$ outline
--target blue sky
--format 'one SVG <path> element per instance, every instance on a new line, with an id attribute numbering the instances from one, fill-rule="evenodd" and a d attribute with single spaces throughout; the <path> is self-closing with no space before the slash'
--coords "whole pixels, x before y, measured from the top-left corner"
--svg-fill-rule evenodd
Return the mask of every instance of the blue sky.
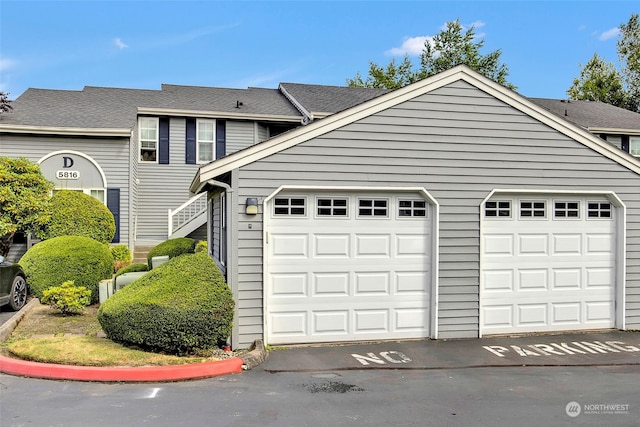
<path id="1" fill-rule="evenodd" d="M 148 89 L 159 89 L 162 83 L 240 88 L 252 86 L 275 88 L 279 82 L 342 85 L 359 71 L 366 76 L 369 59 L 383 65 L 407 52 L 417 61 L 414 50 L 427 38 L 439 32 L 445 22 L 457 19 L 465 26 L 476 25 L 476 32 L 485 39 L 484 53 L 497 49 L 502 49 L 502 60 L 510 69 L 509 79 L 524 96 L 563 98 L 580 69 L 595 53 L 618 65 L 616 51 L 617 27 L 640 9 L 639 1 L 427 1 L 241 1 L 108 1 L 0 0 L 0 89 L 15 99 L 29 87 L 80 90 L 86 85 Z"/>

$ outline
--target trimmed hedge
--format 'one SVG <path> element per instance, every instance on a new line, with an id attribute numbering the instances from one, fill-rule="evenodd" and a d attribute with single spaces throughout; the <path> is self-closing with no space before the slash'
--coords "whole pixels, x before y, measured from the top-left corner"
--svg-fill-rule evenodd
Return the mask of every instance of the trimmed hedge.
<path id="1" fill-rule="evenodd" d="M 127 266 L 120 269 L 116 272 L 114 277 L 118 277 L 120 275 L 125 273 L 136 272 L 148 271 L 149 269 L 148 265 L 143 263 L 134 263 L 136 264 L 131 264 Z"/>
<path id="2" fill-rule="evenodd" d="M 144 276 L 119 291 L 102 304 L 98 312 L 98 318 L 103 330 L 109 339 L 127 345 L 137 346 L 147 350 L 179 355 L 190 354 L 224 344 L 231 334 L 234 303 L 231 292 L 215 262 L 205 253 L 178 256 L 157 267 Z"/>
<path id="3" fill-rule="evenodd" d="M 51 208 L 51 220 L 39 237 L 45 240 L 65 235 L 82 236 L 91 238 L 103 243 L 110 243 L 113 239 L 116 230 L 115 221 L 113 215 L 105 205 L 95 198 L 78 191 L 59 190 L 50 198 Z"/>
<path id="4" fill-rule="evenodd" d="M 27 251 L 21 259 L 20 264 L 24 269 L 32 296 L 42 299 L 44 290 L 54 286 L 58 286 L 67 281 L 73 281 L 76 286 L 83 286 L 91 291 L 91 302 L 96 304 L 99 300 L 99 281 L 111 278 L 113 273 L 113 257 L 108 245 L 86 237 L 76 236 L 61 236 L 40 242 Z"/>
<path id="5" fill-rule="evenodd" d="M 196 242 L 194 239 L 184 237 L 182 238 L 177 238 L 168 240 L 157 245 L 147 254 L 147 261 L 150 269 L 152 268 L 151 259 L 157 256 L 163 256 L 168 255 L 170 259 L 188 253 L 194 253 Z"/>

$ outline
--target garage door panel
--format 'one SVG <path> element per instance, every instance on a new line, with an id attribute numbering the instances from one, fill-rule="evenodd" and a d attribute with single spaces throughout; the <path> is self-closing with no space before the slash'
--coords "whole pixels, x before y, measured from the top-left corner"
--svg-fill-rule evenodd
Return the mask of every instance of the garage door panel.
<path id="1" fill-rule="evenodd" d="M 588 329 L 613 327 L 615 323 L 615 268 L 616 230 L 614 218 L 590 218 L 586 214 L 587 201 L 598 197 L 592 196 L 578 200 L 581 207 L 580 217 L 555 219 L 553 213 L 553 197 L 535 197 L 545 202 L 547 207 L 546 216 L 541 219 L 521 219 L 517 216 L 520 197 L 510 195 L 512 209 L 510 216 L 503 218 L 483 218 L 481 272 L 481 331 L 486 334 L 494 334 Z"/>
<path id="2" fill-rule="evenodd" d="M 271 251 L 270 256 L 273 258 L 283 258 L 288 259 L 295 258 L 299 259 L 308 258 L 308 234 L 274 234 L 272 237 L 272 244 L 270 245 Z"/>
<path id="3" fill-rule="evenodd" d="M 380 295 L 390 295 L 390 272 L 354 272 L 355 280 L 355 285 L 354 296 L 369 295 L 375 294 Z"/>
<path id="4" fill-rule="evenodd" d="M 298 273 L 288 274 L 280 273 L 278 274 L 273 274 L 271 277 L 272 284 L 271 289 L 271 294 L 275 296 L 284 297 L 306 297 L 308 288 L 308 275 Z"/>
<path id="5" fill-rule="evenodd" d="M 388 234 L 384 235 L 356 234 L 355 236 L 356 246 L 356 253 L 354 254 L 355 258 L 370 257 L 376 257 L 389 258 L 391 255 L 391 248 L 390 237 Z"/>
<path id="6" fill-rule="evenodd" d="M 361 218 L 355 215 L 339 218 L 319 218 L 313 204 L 318 198 L 311 194 L 304 196 L 309 203 L 306 217 L 282 217 L 271 215 L 267 231 L 268 247 L 266 301 L 267 341 L 272 344 L 304 343 L 377 339 L 419 338 L 429 336 L 431 276 L 431 211 L 421 218 L 404 217 L 398 218 L 394 206 L 394 197 L 388 194 L 388 215 L 383 218 Z M 350 199 L 348 213 L 360 212 L 353 206 L 358 197 L 345 195 L 343 199 Z"/>
<path id="7" fill-rule="evenodd" d="M 517 247 L 518 249 L 517 254 L 523 256 L 533 256 L 537 255 L 548 256 L 549 252 L 549 248 L 548 235 L 546 234 L 518 234 L 517 239 L 518 243 Z"/>
<path id="8" fill-rule="evenodd" d="M 311 273 L 312 277 L 313 289 L 311 296 L 348 296 L 350 292 L 349 289 L 350 285 L 349 284 L 350 281 L 349 272 L 329 272 L 325 273 Z"/>
<path id="9" fill-rule="evenodd" d="M 313 257 L 321 259 L 326 257 L 329 258 L 348 258 L 350 254 L 350 244 L 351 238 L 350 234 L 316 234 L 311 236 L 313 240 Z"/>

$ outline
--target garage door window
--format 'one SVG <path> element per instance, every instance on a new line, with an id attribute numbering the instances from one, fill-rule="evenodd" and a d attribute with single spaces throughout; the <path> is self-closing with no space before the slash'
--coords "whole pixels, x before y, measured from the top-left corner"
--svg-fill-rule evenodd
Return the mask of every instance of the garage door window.
<path id="1" fill-rule="evenodd" d="M 281 216 L 285 215 L 294 216 L 306 216 L 306 199 L 303 197 L 280 197 L 274 199 L 274 215 Z"/>
<path id="2" fill-rule="evenodd" d="M 317 216 L 343 217 L 348 217 L 348 199 L 344 198 L 317 198 Z"/>
<path id="3" fill-rule="evenodd" d="M 542 219 L 546 218 L 546 201 L 520 201 L 520 219 Z"/>
<path id="4" fill-rule="evenodd" d="M 554 219 L 563 219 L 567 218 L 572 219 L 578 219 L 580 216 L 580 201 L 554 201 Z"/>
<path id="5" fill-rule="evenodd" d="M 388 204 L 389 203 L 387 199 L 358 199 L 358 217 L 365 217 L 388 218 Z"/>
<path id="6" fill-rule="evenodd" d="M 426 200 L 399 200 L 399 206 L 398 217 L 426 217 Z"/>
<path id="7" fill-rule="evenodd" d="M 587 218 L 611 218 L 611 204 L 608 202 L 587 202 Z"/>
<path id="8" fill-rule="evenodd" d="M 494 218 L 499 217 L 504 218 L 511 217 L 511 201 L 505 200 L 498 200 L 496 201 L 487 201 L 485 204 L 485 217 L 490 218 Z"/>

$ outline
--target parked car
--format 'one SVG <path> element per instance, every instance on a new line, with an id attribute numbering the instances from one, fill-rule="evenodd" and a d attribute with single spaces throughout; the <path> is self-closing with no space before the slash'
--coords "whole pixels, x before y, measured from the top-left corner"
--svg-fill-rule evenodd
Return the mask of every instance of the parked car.
<path id="1" fill-rule="evenodd" d="M 0 255 L 0 306 L 8 305 L 10 309 L 15 311 L 19 310 L 25 305 L 27 297 L 28 289 L 24 272 L 20 266 L 11 262 L 5 261 L 4 257 Z"/>

